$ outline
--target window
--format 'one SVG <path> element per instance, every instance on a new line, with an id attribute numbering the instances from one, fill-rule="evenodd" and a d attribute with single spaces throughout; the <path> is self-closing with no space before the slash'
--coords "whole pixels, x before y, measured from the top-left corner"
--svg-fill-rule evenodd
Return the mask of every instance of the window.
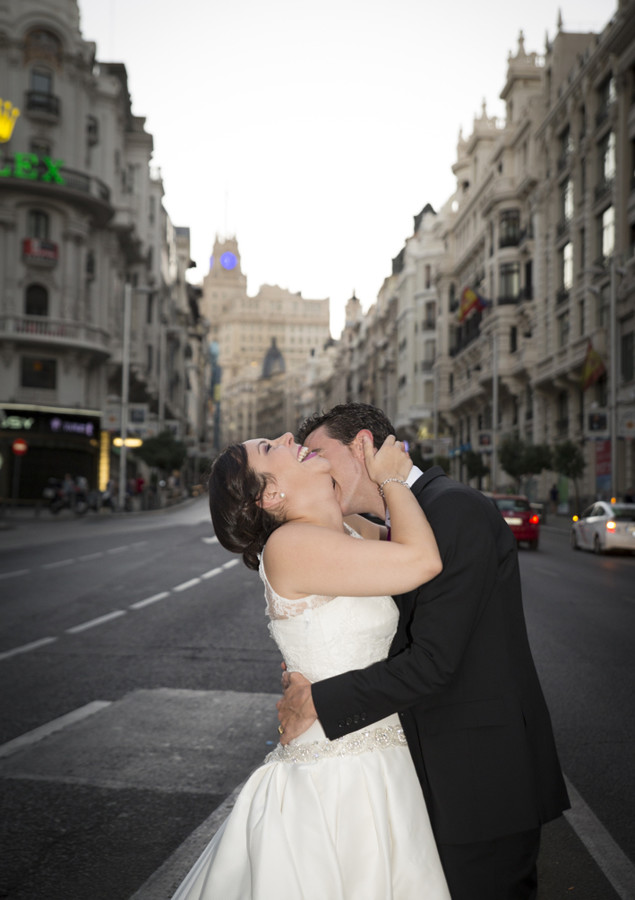
<path id="1" fill-rule="evenodd" d="M 88 146 L 95 146 L 99 141 L 99 123 L 96 117 L 92 115 L 88 115 L 86 122 L 86 135 Z"/>
<path id="2" fill-rule="evenodd" d="M 566 178 L 560 188 L 560 212 L 562 221 L 567 223 L 572 219 L 574 212 L 574 206 L 573 183 L 571 178 Z"/>
<path id="3" fill-rule="evenodd" d="M 516 352 L 518 348 L 517 331 L 517 326 L 511 326 L 509 334 L 509 352 L 512 353 Z"/>
<path id="4" fill-rule="evenodd" d="M 31 71 L 30 78 L 30 89 L 34 92 L 48 95 L 53 93 L 53 78 L 52 74 L 48 69 L 36 68 Z"/>
<path id="5" fill-rule="evenodd" d="M 615 133 L 611 130 L 599 144 L 600 182 L 604 184 L 612 182 L 615 176 L 616 166 L 616 144 Z"/>
<path id="6" fill-rule="evenodd" d="M 36 138 L 31 139 L 29 146 L 30 152 L 41 158 L 44 156 L 52 156 L 50 142 L 43 138 L 36 137 Z"/>
<path id="7" fill-rule="evenodd" d="M 425 288 L 430 290 L 431 284 L 431 277 L 432 279 L 431 271 L 431 267 L 428 263 L 425 266 Z"/>
<path id="8" fill-rule="evenodd" d="M 579 234 L 579 247 L 580 269 L 583 270 L 586 266 L 586 232 L 584 228 L 581 228 Z"/>
<path id="9" fill-rule="evenodd" d="M 558 331 L 558 347 L 563 348 L 567 346 L 569 342 L 570 323 L 568 311 L 558 317 L 557 323 Z"/>
<path id="10" fill-rule="evenodd" d="M 562 289 L 568 292 L 571 288 L 573 283 L 573 246 L 571 242 L 567 242 L 560 252 L 560 282 Z"/>
<path id="11" fill-rule="evenodd" d="M 44 240 L 48 240 L 49 236 L 49 217 L 47 213 L 40 210 L 29 210 L 27 220 L 27 229 L 28 237 Z"/>
<path id="12" fill-rule="evenodd" d="M 614 209 L 611 205 L 604 212 L 600 218 L 600 248 L 601 256 L 605 259 L 611 256 L 614 250 L 615 229 L 614 216 Z"/>
<path id="13" fill-rule="evenodd" d="M 37 28 L 29 32 L 25 40 L 25 63 L 36 59 L 46 61 L 53 65 L 59 65 L 62 61 L 62 45 L 58 37 L 53 33 L 45 29 Z"/>
<path id="14" fill-rule="evenodd" d="M 501 213 L 500 222 L 499 247 L 518 246 L 520 236 L 520 216 L 518 210 L 507 210 Z"/>
<path id="15" fill-rule="evenodd" d="M 54 390 L 56 387 L 57 363 L 56 359 L 26 356 L 21 359 L 21 387 Z"/>
<path id="16" fill-rule="evenodd" d="M 623 382 L 632 382 L 635 378 L 635 332 L 632 331 L 621 336 L 621 378 Z"/>
<path id="17" fill-rule="evenodd" d="M 564 168 L 573 149 L 572 137 L 570 128 L 568 125 L 559 136 L 559 155 L 558 166 L 560 169 Z"/>
<path id="18" fill-rule="evenodd" d="M 520 267 L 519 263 L 510 263 L 501 265 L 499 274 L 500 276 L 499 295 L 499 299 L 513 301 L 518 299 L 520 290 Z"/>
<path id="19" fill-rule="evenodd" d="M 48 291 L 44 286 L 37 284 L 32 284 L 27 287 L 25 294 L 25 314 L 28 316 L 48 316 Z"/>

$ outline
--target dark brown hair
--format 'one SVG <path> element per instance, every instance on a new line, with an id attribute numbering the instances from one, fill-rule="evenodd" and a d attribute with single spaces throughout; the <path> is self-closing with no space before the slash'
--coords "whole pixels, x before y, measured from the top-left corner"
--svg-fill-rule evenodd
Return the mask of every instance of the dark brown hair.
<path id="1" fill-rule="evenodd" d="M 258 474 L 249 466 L 247 452 L 243 444 L 232 444 L 223 450 L 213 463 L 208 483 L 210 511 L 215 534 L 222 546 L 232 552 L 241 553 L 246 566 L 257 570 L 259 566 L 259 556 L 269 535 L 283 523 L 261 507 L 259 502 L 268 483 L 267 476 Z"/>
<path id="2" fill-rule="evenodd" d="M 312 414 L 300 425 L 297 436 L 300 443 L 304 443 L 306 437 L 318 428 L 324 426 L 329 436 L 348 446 L 360 431 L 366 429 L 370 430 L 373 436 L 375 447 L 380 448 L 388 436 L 395 433 L 392 423 L 381 409 L 372 405 L 358 402 L 350 402 L 335 406 L 330 411 Z"/>

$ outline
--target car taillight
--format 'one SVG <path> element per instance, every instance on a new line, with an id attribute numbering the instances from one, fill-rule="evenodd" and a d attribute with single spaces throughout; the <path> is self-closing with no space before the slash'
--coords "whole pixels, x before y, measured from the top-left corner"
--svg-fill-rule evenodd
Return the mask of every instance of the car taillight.
<path id="1" fill-rule="evenodd" d="M 537 514 L 533 514 L 529 520 L 529 524 L 535 525 L 539 524 L 539 517 Z"/>
<path id="2" fill-rule="evenodd" d="M 606 524 L 606 529 L 609 531 L 615 531 L 617 526 L 615 521 L 611 520 L 608 520 Z"/>

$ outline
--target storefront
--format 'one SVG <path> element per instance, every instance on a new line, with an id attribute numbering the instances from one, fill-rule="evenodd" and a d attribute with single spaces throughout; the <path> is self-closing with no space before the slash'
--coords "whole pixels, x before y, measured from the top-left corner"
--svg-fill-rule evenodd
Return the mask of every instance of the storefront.
<path id="1" fill-rule="evenodd" d="M 82 476 L 87 479 L 90 488 L 97 488 L 101 425 L 101 412 L 94 410 L 76 409 L 6 403 L 0 406 L 0 502 L 9 502 L 16 496 L 20 503 L 31 503 L 41 499 L 49 477 L 63 479 L 67 472 L 73 477 Z M 17 438 L 26 442 L 27 450 L 18 459 L 11 448 Z"/>

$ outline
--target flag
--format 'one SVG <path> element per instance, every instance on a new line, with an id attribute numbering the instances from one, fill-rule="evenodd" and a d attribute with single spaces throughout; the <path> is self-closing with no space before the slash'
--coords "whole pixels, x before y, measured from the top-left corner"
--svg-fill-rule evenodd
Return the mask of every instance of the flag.
<path id="1" fill-rule="evenodd" d="M 461 301 L 458 314 L 458 319 L 459 323 L 463 322 L 470 312 L 474 309 L 481 311 L 489 305 L 489 301 L 486 300 L 470 287 L 465 287 L 461 296 Z"/>
<path id="2" fill-rule="evenodd" d="M 606 370 L 603 360 L 599 353 L 593 348 L 591 340 L 589 340 L 586 354 L 582 370 L 581 381 L 582 390 L 585 391 L 599 380 L 605 374 Z"/>

